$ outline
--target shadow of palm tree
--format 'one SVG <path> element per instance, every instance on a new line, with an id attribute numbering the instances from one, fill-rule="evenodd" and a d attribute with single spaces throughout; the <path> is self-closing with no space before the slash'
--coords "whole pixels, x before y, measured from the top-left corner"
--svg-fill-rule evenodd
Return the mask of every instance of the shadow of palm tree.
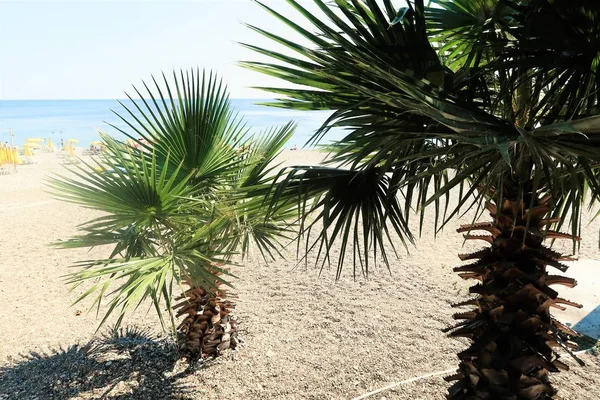
<path id="1" fill-rule="evenodd" d="M 171 340 L 153 336 L 147 331 L 129 327 L 121 330 L 112 330 L 107 334 L 82 346 L 75 345 L 45 353 L 31 353 L 23 357 L 23 361 L 0 368 L 0 399 L 64 399 L 75 398 L 148 399 L 179 399 L 184 398 L 189 389 L 177 381 L 192 372 L 184 366 L 182 371 L 176 372 L 178 368 L 176 347 Z"/>

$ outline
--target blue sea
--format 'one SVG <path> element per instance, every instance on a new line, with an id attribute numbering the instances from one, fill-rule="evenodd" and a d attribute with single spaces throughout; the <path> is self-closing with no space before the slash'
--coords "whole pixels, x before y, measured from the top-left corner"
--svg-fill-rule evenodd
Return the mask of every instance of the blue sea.
<path id="1" fill-rule="evenodd" d="M 123 134 L 109 125 L 114 125 L 133 135 L 137 136 L 111 109 L 130 120 L 133 120 L 116 100 L 0 100 L 0 142 L 10 142 L 9 129 L 13 132 L 14 146 L 22 146 L 26 139 L 32 137 L 50 139 L 57 145 L 62 140 L 73 138 L 80 140 L 79 147 L 87 147 L 93 141 L 99 140 L 99 131 L 107 133 L 116 138 L 124 138 Z M 331 113 L 320 111 L 309 112 L 288 110 L 256 105 L 262 100 L 248 99 L 232 99 L 232 106 L 247 123 L 252 132 L 260 132 L 270 127 L 283 125 L 289 121 L 295 121 L 297 126 L 294 136 L 288 143 L 288 147 L 297 146 L 302 147 Z M 332 130 L 321 143 L 341 138 L 343 132 Z M 131 100 L 120 100 L 129 108 L 133 105 Z"/>

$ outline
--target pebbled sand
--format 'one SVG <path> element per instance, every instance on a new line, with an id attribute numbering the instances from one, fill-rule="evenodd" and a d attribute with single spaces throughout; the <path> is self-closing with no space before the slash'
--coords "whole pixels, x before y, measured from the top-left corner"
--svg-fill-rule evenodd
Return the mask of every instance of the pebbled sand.
<path id="1" fill-rule="evenodd" d="M 57 398 L 145 398 L 327 399 L 352 398 L 398 381 L 456 367 L 456 353 L 465 347 L 466 342 L 447 338 L 439 330 L 452 322 L 450 304 L 465 298 L 469 284 L 456 277 L 450 269 L 458 263 L 457 253 L 462 251 L 462 238 L 453 231 L 459 223 L 471 222 L 472 213 L 455 222 L 435 242 L 430 228 L 407 256 L 400 249 L 400 259 L 392 262 L 391 273 L 381 266 L 373 270 L 368 280 L 360 277 L 353 281 L 351 264 L 339 282 L 334 282 L 334 271 L 324 270 L 319 278 L 316 268 L 295 267 L 294 256 L 268 264 L 254 258 L 235 271 L 241 279 L 235 283 L 237 296 L 237 315 L 243 342 L 237 352 L 228 354 L 206 368 L 184 372 L 185 367 L 171 361 L 165 341 L 148 341 L 134 345 L 126 352 L 109 351 L 90 354 L 80 348 L 66 349 L 76 344 L 83 345 L 93 338 L 99 321 L 93 313 L 86 313 L 89 302 L 70 307 L 82 290 L 69 292 L 62 279 L 74 261 L 102 256 L 106 249 L 80 250 L 55 250 L 44 247 L 47 243 L 76 234 L 76 226 L 98 214 L 94 211 L 52 200 L 43 190 L 44 175 L 63 170 L 53 154 L 41 154 L 37 165 L 20 166 L 17 174 L 0 177 L 0 302 L 2 306 L 0 356 L 0 399 Z M 573 265 L 572 271 L 582 283 L 577 289 L 560 289 L 564 297 L 585 302 L 585 311 L 593 312 L 600 304 L 593 266 L 599 266 L 598 221 L 584 227 L 580 258 L 587 260 Z M 553 376 L 563 399 L 597 399 L 600 392 L 600 357 L 584 353 L 585 368 L 578 367 L 568 356 L 563 357 L 573 370 Z M 447 385 L 440 375 L 401 386 L 372 397 L 391 399 L 441 399 Z M 152 309 L 143 309 L 128 317 L 124 323 L 146 328 L 159 335 L 160 327 Z M 317 163 L 325 154 L 305 151 L 287 151 L 281 157 L 285 165 Z M 589 314 L 578 312 L 564 315 L 561 319 L 575 325 Z M 31 352 L 38 352 L 31 362 L 23 358 Z"/>

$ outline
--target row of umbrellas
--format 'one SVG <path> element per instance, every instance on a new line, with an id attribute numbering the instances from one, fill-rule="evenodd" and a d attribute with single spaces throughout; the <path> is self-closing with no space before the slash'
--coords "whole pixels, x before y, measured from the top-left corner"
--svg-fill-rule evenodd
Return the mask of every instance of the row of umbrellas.
<path id="1" fill-rule="evenodd" d="M 19 156 L 18 151 L 15 149 L 0 147 L 0 165 L 7 164 L 11 164 L 15 165 L 23 163 Z"/>
<path id="2" fill-rule="evenodd" d="M 27 138 L 23 147 L 23 156 L 28 157 L 33 156 L 33 150 L 43 149 L 51 152 L 55 151 L 55 145 L 53 144 L 51 139 L 35 138 Z M 4 147 L 0 145 L 0 165 L 7 164 L 13 164 L 15 165 L 23 163 L 16 148 Z M 76 144 L 80 141 L 76 139 L 67 139 L 64 143 L 64 151 L 71 157 L 75 157 L 74 146 Z M 90 144 L 93 146 L 102 147 L 105 145 L 100 141 L 95 141 Z"/>
<path id="3" fill-rule="evenodd" d="M 24 156 L 32 156 L 33 154 L 32 150 L 45 148 L 49 151 L 54 151 L 55 147 L 51 139 L 33 138 L 29 138 L 25 140 L 24 149 Z M 65 150 L 70 156 L 74 156 L 74 144 L 80 141 L 76 139 L 68 139 L 65 143 Z M 41 142 L 47 142 L 45 146 L 42 146 Z"/>

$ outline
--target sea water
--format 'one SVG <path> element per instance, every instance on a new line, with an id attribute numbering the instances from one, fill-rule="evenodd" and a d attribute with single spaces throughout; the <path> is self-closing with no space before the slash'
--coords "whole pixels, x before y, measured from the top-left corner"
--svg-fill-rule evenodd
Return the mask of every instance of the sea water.
<path id="1" fill-rule="evenodd" d="M 111 124 L 137 138 L 135 131 L 119 118 L 115 112 L 133 122 L 132 118 L 117 100 L 0 100 L 0 143 L 10 142 L 9 129 L 13 134 L 13 145 L 22 146 L 27 138 L 36 138 L 51 139 L 55 145 L 59 145 L 61 140 L 78 139 L 78 147 L 89 147 L 90 143 L 100 139 L 99 132 L 103 132 L 122 140 L 125 136 Z M 283 125 L 289 121 L 294 121 L 297 125 L 294 135 L 286 146 L 291 147 L 295 146 L 302 147 L 329 116 L 330 112 L 320 111 L 296 111 L 258 105 L 258 103 L 266 100 L 247 99 L 232 99 L 232 107 L 247 124 L 252 132 L 259 133 L 271 127 Z M 331 130 L 321 143 L 342 138 L 343 133 L 339 130 Z M 139 115 L 131 100 L 120 100 L 129 108 Z"/>

